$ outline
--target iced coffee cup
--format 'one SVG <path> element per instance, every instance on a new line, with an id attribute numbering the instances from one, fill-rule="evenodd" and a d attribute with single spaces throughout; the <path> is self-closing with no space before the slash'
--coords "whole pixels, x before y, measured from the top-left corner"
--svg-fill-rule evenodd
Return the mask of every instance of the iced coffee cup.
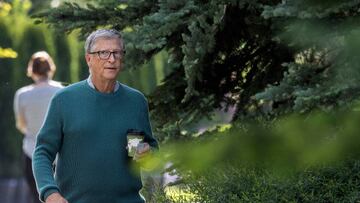
<path id="1" fill-rule="evenodd" d="M 128 156 L 130 157 L 134 157 L 137 149 L 138 145 L 143 142 L 144 138 L 144 132 L 140 131 L 133 130 L 129 130 L 127 133 L 127 144 Z"/>

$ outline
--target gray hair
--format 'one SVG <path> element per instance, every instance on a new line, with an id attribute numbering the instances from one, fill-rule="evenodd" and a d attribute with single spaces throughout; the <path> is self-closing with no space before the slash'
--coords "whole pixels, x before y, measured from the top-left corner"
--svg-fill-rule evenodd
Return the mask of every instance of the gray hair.
<path id="1" fill-rule="evenodd" d="M 125 51 L 123 39 L 121 33 L 116 30 L 112 29 L 100 29 L 91 33 L 86 39 L 84 49 L 85 47 L 85 52 L 87 53 L 91 52 L 91 49 L 98 38 L 100 38 L 111 39 L 116 38 L 120 40 L 120 47 L 121 47 L 123 51 Z"/>

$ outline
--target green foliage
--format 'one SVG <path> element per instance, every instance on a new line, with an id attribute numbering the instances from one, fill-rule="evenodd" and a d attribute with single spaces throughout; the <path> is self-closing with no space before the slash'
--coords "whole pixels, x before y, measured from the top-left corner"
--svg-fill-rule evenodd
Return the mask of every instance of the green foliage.
<path id="1" fill-rule="evenodd" d="M 326 202 L 355 202 L 360 200 L 360 194 L 358 190 L 359 184 L 358 178 L 360 169 L 359 161 L 355 160 L 340 163 L 334 166 L 328 167 L 310 168 L 305 171 L 294 174 L 285 178 L 279 176 L 263 169 L 251 167 L 238 167 L 229 165 L 224 167 L 214 167 L 199 176 L 192 176 L 188 181 L 187 190 L 195 195 L 192 202 L 259 202 Z M 185 201 L 175 201 L 178 202 L 187 202 Z"/>
<path id="2" fill-rule="evenodd" d="M 148 165 L 154 165 L 160 163 L 165 164 L 170 162 L 179 170 L 183 172 L 191 171 L 200 173 L 207 170 L 209 166 L 220 166 L 226 163 L 237 163 L 241 165 L 245 164 L 252 165 L 260 165 L 265 168 L 272 169 L 281 173 L 288 171 L 301 171 L 309 167 L 314 167 L 318 165 L 326 164 L 330 165 L 337 162 L 351 157 L 356 158 L 360 152 L 356 144 L 360 141 L 358 134 L 360 130 L 358 124 L 360 121 L 360 114 L 358 110 L 352 111 L 334 111 L 331 113 L 313 113 L 309 115 L 285 117 L 271 122 L 243 123 L 233 123 L 233 126 L 227 130 L 216 130 L 206 133 L 201 137 L 194 138 L 187 141 L 177 142 L 163 146 L 161 152 L 152 160 L 150 159 Z"/>
<path id="3" fill-rule="evenodd" d="M 360 73 L 358 58 L 356 54 L 359 50 L 359 16 L 358 11 L 360 4 L 358 1 L 305 1 L 307 2 L 292 0 L 272 7 L 267 6 L 262 14 L 265 18 L 269 18 L 281 23 L 282 29 L 279 31 L 278 40 L 282 41 L 297 50 L 297 54 L 293 62 L 284 64 L 287 69 L 282 80 L 275 85 L 269 85 L 263 93 L 259 93 L 254 97 L 258 100 L 264 100 L 273 104 L 273 110 L 272 115 L 277 115 L 292 112 L 308 112 L 314 109 L 318 109 L 329 111 L 339 107 L 344 108 L 348 107 L 351 102 L 358 98 Z"/>
<path id="4" fill-rule="evenodd" d="M 360 152 L 357 145 L 359 141 L 359 128 L 360 116 L 357 105 L 353 111 L 338 111 L 330 113 L 312 113 L 311 115 L 286 117 L 270 123 L 244 124 L 236 124 L 231 128 L 221 133 L 216 131 L 209 136 L 204 136 L 188 142 L 179 142 L 169 145 L 163 146 L 159 156 L 149 160 L 148 165 L 161 162 L 174 164 L 169 171 L 175 168 L 182 178 L 180 186 L 183 190 L 176 195 L 182 197 L 177 202 L 357 202 L 360 198 L 358 190 L 359 163 L 358 156 Z M 158 202 L 173 202 L 168 194 L 161 193 L 161 189 L 157 187 L 154 199 Z M 193 199 L 188 200 L 190 194 Z"/>
<path id="5" fill-rule="evenodd" d="M 1 100 L 0 105 L 0 110 L 2 115 L 0 118 L 0 126 L 2 130 L 2 137 L 0 140 L 0 160 L 1 164 L 0 171 L 0 176 L 3 176 L 4 174 L 19 173 L 19 170 L 15 166 L 10 164 L 16 159 L 20 157 L 20 150 L 15 150 L 21 145 L 21 141 L 20 137 L 15 137 L 16 139 L 11 139 L 16 133 L 15 128 L 10 128 L 7 126 L 13 126 L 13 121 L 14 121 L 12 108 L 10 108 L 12 105 L 12 100 L 11 100 L 15 90 L 10 81 L 13 73 L 11 68 L 14 62 L 14 59 L 4 58 L 6 59 L 0 58 L 0 80 L 1 78 L 0 87 L 1 87 L 0 96 Z M 12 6 L 13 5 L 1 2 L 1 9 L 3 9 L 6 5 L 7 9 L 6 15 L 0 15 L 0 33 L 2 33 L 0 39 L 0 44 L 6 47 L 14 47 L 12 43 L 11 36 L 11 32 L 8 28 L 9 18 L 11 15 Z"/>
<path id="6" fill-rule="evenodd" d="M 32 4 L 30 11 L 29 9 L 29 14 L 38 13 L 36 12 L 41 12 L 41 11 L 49 9 L 51 5 L 51 1 L 53 0 L 31 0 L 31 4 Z"/>
<path id="7" fill-rule="evenodd" d="M 261 167 L 229 164 L 210 167 L 200 173 L 193 173 L 182 180 L 180 185 L 174 186 L 167 186 L 164 188 L 156 184 L 151 194 L 145 194 L 147 198 L 148 202 L 160 203 L 179 202 L 230 202 L 315 202 L 356 202 L 360 200 L 360 194 L 358 190 L 360 165 L 359 160 L 355 159 L 348 159 L 329 166 L 320 166 L 308 168 L 303 171 L 280 176 L 278 172 L 270 171 Z M 165 192 L 163 191 L 174 191 L 172 192 Z"/>

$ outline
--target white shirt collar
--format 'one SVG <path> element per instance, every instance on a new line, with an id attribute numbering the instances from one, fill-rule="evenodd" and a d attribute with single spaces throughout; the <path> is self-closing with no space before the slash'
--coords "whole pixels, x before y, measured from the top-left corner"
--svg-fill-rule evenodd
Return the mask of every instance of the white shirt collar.
<path id="1" fill-rule="evenodd" d="M 96 89 L 91 79 L 91 75 L 89 75 L 88 79 L 87 77 L 87 82 L 91 88 Z M 117 80 L 114 88 L 114 92 L 118 91 L 118 90 L 120 86 L 120 84 Z"/>

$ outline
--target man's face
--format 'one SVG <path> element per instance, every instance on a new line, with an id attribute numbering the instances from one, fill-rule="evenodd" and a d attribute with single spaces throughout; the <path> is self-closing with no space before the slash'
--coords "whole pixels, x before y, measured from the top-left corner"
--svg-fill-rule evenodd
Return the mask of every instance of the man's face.
<path id="1" fill-rule="evenodd" d="M 122 47 L 120 45 L 120 40 L 115 38 L 112 39 L 100 38 L 95 41 L 95 42 L 90 51 L 94 54 L 87 53 L 85 57 L 93 78 L 98 81 L 115 80 L 117 77 L 121 69 L 121 63 L 122 57 L 118 57 L 117 58 L 118 54 L 113 53 L 106 59 L 100 58 L 99 54 L 93 52 L 106 51 L 115 52 L 119 52 L 123 53 Z"/>

